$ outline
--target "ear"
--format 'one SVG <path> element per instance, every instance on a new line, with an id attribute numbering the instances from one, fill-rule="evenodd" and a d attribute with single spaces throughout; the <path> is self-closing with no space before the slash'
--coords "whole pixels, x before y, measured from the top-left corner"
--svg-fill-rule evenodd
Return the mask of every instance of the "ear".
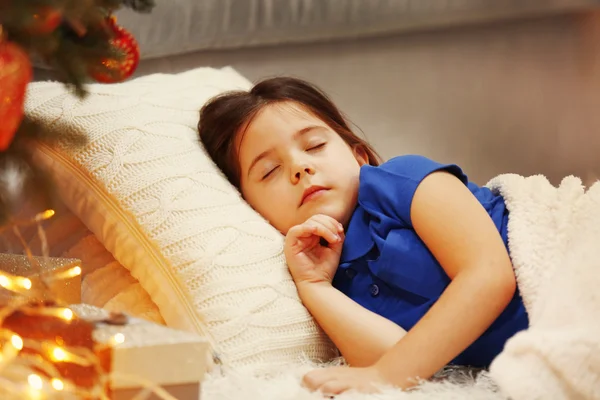
<path id="1" fill-rule="evenodd" d="M 355 147 L 354 145 L 353 152 L 355 157 L 359 165 L 362 166 L 368 164 L 369 164 L 369 157 L 364 147 L 360 145 L 356 145 Z"/>

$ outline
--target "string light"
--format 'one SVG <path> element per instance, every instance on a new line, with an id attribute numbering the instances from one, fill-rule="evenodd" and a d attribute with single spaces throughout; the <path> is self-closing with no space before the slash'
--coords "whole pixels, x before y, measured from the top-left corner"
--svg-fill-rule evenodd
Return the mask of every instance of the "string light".
<path id="1" fill-rule="evenodd" d="M 109 400 L 108 394 L 109 380 L 116 375 L 105 370 L 106 362 L 101 362 L 100 356 L 105 351 L 125 342 L 125 334 L 116 333 L 108 343 L 101 344 L 96 343 L 91 336 L 92 346 L 69 346 L 72 340 L 69 331 L 71 324 L 83 323 L 85 335 L 90 335 L 89 328 L 93 329 L 95 322 L 79 320 L 72 310 L 63 304 L 50 292 L 48 282 L 73 278 L 82 274 L 82 266 L 76 265 L 71 268 L 34 279 L 35 285 L 26 277 L 13 275 L 0 269 L 0 287 L 17 294 L 0 308 L 0 399 L 41 399 L 56 398 L 58 391 L 60 398 L 86 398 L 102 400 Z M 39 270 L 40 266 L 22 239 L 18 226 L 37 224 L 41 242 L 45 242 L 45 236 L 40 235 L 41 222 L 54 216 L 54 210 L 47 210 L 36 215 L 33 219 L 24 221 L 13 221 L 8 224 L 22 241 L 26 254 L 31 266 Z M 71 364 L 91 368 L 92 385 L 83 387 L 68 378 L 64 371 Z M 121 376 L 117 373 L 118 378 L 134 382 L 152 392 L 159 398 L 165 400 L 176 400 L 156 384 L 134 376 Z M 46 317 L 39 322 L 49 325 L 39 332 L 45 332 L 46 339 L 40 338 L 37 333 L 31 337 L 26 333 L 36 329 L 35 320 L 41 317 Z M 47 258 L 47 252 L 43 244 L 42 249 Z M 0 226 L 0 232 L 7 228 Z"/>
<path id="2" fill-rule="evenodd" d="M 64 392 L 65 397 L 69 394 L 79 397 L 108 400 L 107 388 L 110 375 L 100 365 L 100 357 L 93 350 L 107 345 L 94 344 L 92 348 L 69 346 L 68 332 L 69 326 L 76 318 L 74 312 L 52 300 L 41 302 L 38 297 L 46 287 L 36 289 L 30 292 L 32 285 L 31 279 L 14 275 L 0 270 L 0 286 L 17 294 L 0 308 L 0 378 L 3 382 L 0 386 L 0 399 L 39 399 L 56 398 L 51 392 Z M 61 369 L 68 368 L 70 364 L 93 368 L 85 374 L 92 374 L 93 384 L 84 388 L 72 382 L 65 382 L 55 363 L 65 364 Z M 25 332 L 35 330 L 34 320 L 39 317 L 55 318 L 54 322 L 47 319 L 40 322 L 50 324 L 47 329 L 56 330 L 54 334 L 49 331 L 45 340 L 35 336 L 30 339 Z M 74 277 L 81 274 L 81 267 L 76 265 L 63 273 L 62 279 Z M 46 292 L 44 296 L 52 296 L 52 292 Z M 50 216 L 50 212 L 39 218 Z M 33 259 L 29 264 L 34 265 Z M 19 333 L 13 332 L 16 328 Z M 53 275 L 54 280 L 59 279 Z"/>
<path id="3" fill-rule="evenodd" d="M 30 279 L 25 277 L 15 276 L 4 271 L 0 271 L 0 286 L 8 290 L 19 293 L 23 289 L 28 290 L 32 288 L 32 283 Z"/>
<path id="4" fill-rule="evenodd" d="M 51 384 L 54 389 L 58 391 L 62 391 L 64 388 L 64 384 L 61 380 L 57 378 L 54 378 L 51 380 Z"/>
<path id="5" fill-rule="evenodd" d="M 32 285 L 31 280 L 27 278 L 22 278 L 22 287 L 26 289 L 27 290 L 31 289 Z"/>
<path id="6" fill-rule="evenodd" d="M 72 310 L 66 308 L 62 310 L 62 315 L 64 320 L 65 319 L 66 321 L 70 321 L 72 320 L 74 315 L 73 314 Z"/>
<path id="7" fill-rule="evenodd" d="M 113 340 L 116 344 L 120 344 L 124 343 L 125 339 L 124 335 L 122 333 L 118 333 L 114 335 Z"/>
<path id="8" fill-rule="evenodd" d="M 66 360 L 67 356 L 66 352 L 60 347 L 55 347 L 52 352 L 52 357 L 54 361 L 61 362 Z"/>
<path id="9" fill-rule="evenodd" d="M 55 215 L 55 211 L 51 209 L 49 209 L 45 211 L 38 214 L 34 217 L 34 221 L 36 222 L 46 220 L 51 218 Z"/>
<path id="10" fill-rule="evenodd" d="M 23 347 L 23 341 L 21 337 L 15 334 L 14 333 L 11 337 L 11 343 L 14 348 L 20 351 Z"/>
<path id="11" fill-rule="evenodd" d="M 0 332 L 0 337 L 8 338 L 4 345 L 0 347 L 0 367 L 2 364 L 2 362 L 7 362 L 13 359 L 18 356 L 19 352 L 22 350 L 24 345 L 23 340 L 20 336 L 8 331 Z"/>
<path id="12" fill-rule="evenodd" d="M 40 276 L 40 282 L 36 279 L 35 287 L 29 278 L 13 275 L 0 269 L 0 286 L 16 294 L 0 308 L 0 378 L 3 382 L 0 386 L 0 399 L 38 399 L 57 398 L 50 392 L 63 392 L 65 396 L 72 396 L 108 400 L 107 388 L 110 375 L 100 365 L 99 354 L 93 350 L 107 345 L 93 344 L 92 348 L 71 346 L 68 332 L 70 324 L 77 320 L 74 312 L 70 308 L 60 305 L 58 300 L 40 300 L 53 295 L 43 281 L 46 277 Z M 69 364 L 93 368 L 85 374 L 92 374 L 93 385 L 84 387 L 63 379 L 64 368 L 70 368 Z M 46 276 L 48 281 L 66 279 L 81 275 L 82 271 L 81 266 L 77 265 L 66 270 Z M 39 321 L 48 325 L 47 339 L 39 338 L 37 334 L 30 338 L 26 332 L 36 331 L 35 319 L 41 317 L 54 318 L 54 321 L 47 319 Z M 51 209 L 35 217 L 39 221 L 50 217 L 55 213 Z M 27 251 L 28 260 L 33 268 L 40 266 Z M 60 370 L 56 368 L 59 363 L 63 364 Z"/>
<path id="13" fill-rule="evenodd" d="M 43 383 L 42 379 L 39 375 L 35 374 L 30 374 L 27 379 L 29 384 L 32 389 L 40 391 L 43 387 Z"/>
<path id="14" fill-rule="evenodd" d="M 46 278 L 51 281 L 68 279 L 71 278 L 81 275 L 82 271 L 81 267 L 80 266 L 76 266 L 64 271 L 56 272 L 50 277 Z"/>
<path id="15" fill-rule="evenodd" d="M 21 310 L 24 314 L 32 316 L 43 316 L 59 318 L 63 320 L 68 322 L 74 320 L 74 314 L 71 309 L 67 308 L 59 308 L 61 307 L 53 308 L 47 307 L 43 308 L 37 307 L 23 307 Z"/>

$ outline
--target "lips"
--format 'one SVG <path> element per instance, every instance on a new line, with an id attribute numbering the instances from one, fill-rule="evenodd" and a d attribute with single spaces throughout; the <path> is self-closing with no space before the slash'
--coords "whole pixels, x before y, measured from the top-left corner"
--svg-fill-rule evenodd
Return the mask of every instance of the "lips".
<path id="1" fill-rule="evenodd" d="M 300 205 L 302 205 L 319 195 L 322 192 L 329 190 L 329 189 L 324 187 L 318 186 L 311 186 L 304 191 Z"/>

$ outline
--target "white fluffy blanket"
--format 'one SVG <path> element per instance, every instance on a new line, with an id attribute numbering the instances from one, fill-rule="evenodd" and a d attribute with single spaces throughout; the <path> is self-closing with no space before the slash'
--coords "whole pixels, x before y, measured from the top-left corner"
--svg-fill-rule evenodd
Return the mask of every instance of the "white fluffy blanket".
<path id="1" fill-rule="evenodd" d="M 552 187 L 543 176 L 525 178 L 515 175 L 503 175 L 491 181 L 489 186 L 503 194 L 509 208 L 509 244 L 519 286 L 530 317 L 530 329 L 516 335 L 508 341 L 503 352 L 494 360 L 490 369 L 491 377 L 511 399 L 600 399 L 600 181 L 586 191 L 578 178 L 566 177 L 557 188 Z"/>
<path id="2" fill-rule="evenodd" d="M 504 351 L 494 360 L 489 373 L 482 373 L 475 377 L 461 370 L 452 370 L 444 374 L 447 379 L 429 381 L 411 391 L 390 390 L 376 395 L 349 393 L 338 396 L 339 400 L 450 399 L 600 399 L 600 183 L 596 183 L 587 192 L 578 178 L 566 177 L 558 188 L 553 186 L 542 176 L 523 177 L 516 175 L 502 175 L 489 182 L 488 187 L 504 196 L 510 211 L 509 224 L 509 245 L 520 289 L 530 317 L 531 327 L 508 341 Z M 308 392 L 300 386 L 301 375 L 310 367 L 295 366 L 272 377 L 258 377 L 238 371 L 216 371 L 209 375 L 203 386 L 203 400 L 230 399 L 296 400 L 321 399 L 320 395 Z"/>

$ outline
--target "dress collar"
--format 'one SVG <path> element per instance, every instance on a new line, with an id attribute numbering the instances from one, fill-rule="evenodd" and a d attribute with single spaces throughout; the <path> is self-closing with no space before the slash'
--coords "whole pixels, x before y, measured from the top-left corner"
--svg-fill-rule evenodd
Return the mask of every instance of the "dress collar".
<path id="1" fill-rule="evenodd" d="M 370 251 L 374 244 L 370 230 L 369 221 L 369 216 L 365 210 L 359 204 L 355 210 L 351 218 L 345 233 L 346 237 L 344 243 L 340 259 L 340 264 L 349 262 L 357 259 L 365 255 Z"/>

